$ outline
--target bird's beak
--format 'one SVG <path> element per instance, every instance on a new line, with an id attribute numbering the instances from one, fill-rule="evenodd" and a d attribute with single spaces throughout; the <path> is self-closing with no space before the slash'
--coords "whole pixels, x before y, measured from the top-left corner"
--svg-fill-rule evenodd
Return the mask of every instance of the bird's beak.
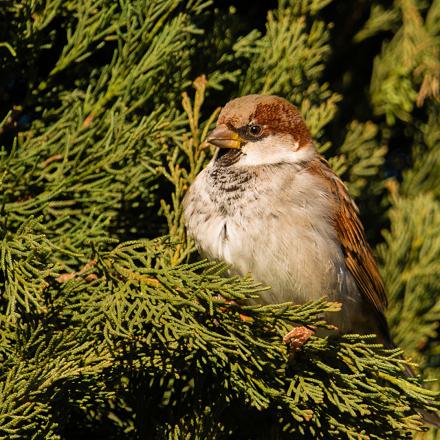
<path id="1" fill-rule="evenodd" d="M 206 141 L 211 144 L 220 148 L 225 148 L 236 149 L 240 148 L 245 141 L 241 138 L 239 134 L 233 131 L 223 124 L 220 124 L 207 136 Z"/>

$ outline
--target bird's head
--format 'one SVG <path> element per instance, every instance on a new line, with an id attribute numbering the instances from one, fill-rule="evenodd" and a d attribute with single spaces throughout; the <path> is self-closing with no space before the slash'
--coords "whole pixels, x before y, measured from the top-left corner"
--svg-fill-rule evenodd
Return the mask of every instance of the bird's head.
<path id="1" fill-rule="evenodd" d="M 216 127 L 207 137 L 207 142 L 220 148 L 216 157 L 223 165 L 264 165 L 280 163 L 299 163 L 312 159 L 316 152 L 310 133 L 302 117 L 297 108 L 286 100 L 277 96 L 255 95 L 248 95 L 230 101 L 222 110 L 219 116 Z"/>

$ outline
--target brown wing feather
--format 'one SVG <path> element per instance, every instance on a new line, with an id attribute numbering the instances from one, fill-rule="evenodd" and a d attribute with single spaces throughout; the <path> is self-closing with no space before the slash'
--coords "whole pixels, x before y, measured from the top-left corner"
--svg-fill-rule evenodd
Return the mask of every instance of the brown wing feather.
<path id="1" fill-rule="evenodd" d="M 311 171 L 322 176 L 337 201 L 337 207 L 335 215 L 335 226 L 341 245 L 344 254 L 347 267 L 354 278 L 360 291 L 371 306 L 377 312 L 381 320 L 385 321 L 384 314 L 387 304 L 387 299 L 384 285 L 371 249 L 366 240 L 363 226 L 358 215 L 358 210 L 342 181 L 336 176 L 324 159 L 320 157 L 319 160 L 310 162 Z M 387 327 L 384 321 L 385 328 Z"/>

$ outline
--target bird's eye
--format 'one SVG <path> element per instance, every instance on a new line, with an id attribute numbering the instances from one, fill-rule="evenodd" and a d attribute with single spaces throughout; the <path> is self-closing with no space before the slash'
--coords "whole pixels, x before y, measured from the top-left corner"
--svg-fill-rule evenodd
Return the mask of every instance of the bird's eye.
<path id="1" fill-rule="evenodd" d="M 248 127 L 248 132 L 253 136 L 258 136 L 260 135 L 262 131 L 262 127 L 259 125 L 253 124 Z"/>

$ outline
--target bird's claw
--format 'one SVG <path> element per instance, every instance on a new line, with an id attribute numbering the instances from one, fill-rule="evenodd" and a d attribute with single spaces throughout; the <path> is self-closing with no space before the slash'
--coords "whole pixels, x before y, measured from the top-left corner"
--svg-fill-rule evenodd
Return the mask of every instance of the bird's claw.
<path id="1" fill-rule="evenodd" d="M 287 345 L 290 351 L 294 352 L 299 350 L 309 339 L 315 332 L 313 329 L 303 326 L 301 327 L 295 327 L 283 337 L 283 342 Z"/>

